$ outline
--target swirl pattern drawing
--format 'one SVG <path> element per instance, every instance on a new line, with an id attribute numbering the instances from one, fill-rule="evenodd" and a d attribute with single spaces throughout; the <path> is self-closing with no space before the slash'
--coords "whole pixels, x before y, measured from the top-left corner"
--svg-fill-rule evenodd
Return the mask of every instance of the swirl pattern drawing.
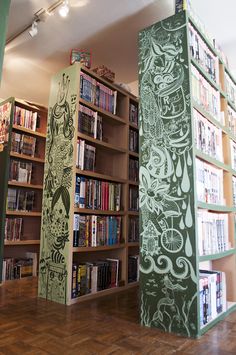
<path id="1" fill-rule="evenodd" d="M 198 330 L 197 317 L 197 280 L 195 234 L 194 223 L 195 215 L 193 199 L 194 193 L 193 166 L 193 147 L 191 113 L 191 103 L 186 18 L 185 11 L 180 13 L 147 28 L 139 33 L 139 67 L 140 89 L 140 110 L 139 114 L 140 132 L 140 230 L 141 239 L 140 252 L 141 320 L 143 325 L 158 327 L 166 331 L 175 332 L 189 336 L 195 336 Z"/>
<path id="2" fill-rule="evenodd" d="M 71 204 L 73 173 L 73 163 L 74 145 L 76 109 L 76 95 L 75 80 L 72 75 L 71 70 L 68 69 L 64 72 L 59 74 L 53 79 L 57 84 L 57 92 L 51 93 L 48 120 L 44 180 L 43 205 L 41 236 L 41 244 L 39 268 L 39 296 L 47 298 L 62 303 L 66 303 L 67 297 L 67 279 L 68 271 L 67 267 L 68 259 L 71 218 L 73 218 L 70 213 Z"/>

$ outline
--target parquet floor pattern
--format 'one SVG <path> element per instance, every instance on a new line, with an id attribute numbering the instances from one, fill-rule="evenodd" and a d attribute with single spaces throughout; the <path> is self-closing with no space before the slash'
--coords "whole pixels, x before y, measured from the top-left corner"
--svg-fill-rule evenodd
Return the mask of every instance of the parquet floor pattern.
<path id="1" fill-rule="evenodd" d="M 190 339 L 164 333 L 158 330 L 139 326 L 138 303 L 138 291 L 136 287 L 127 291 L 95 300 L 73 305 L 69 307 L 37 298 L 37 279 L 33 280 L 21 280 L 0 286 L 0 354 L 29 354 L 33 355 L 56 354 L 70 355 L 74 354 L 83 355 L 111 355 L 129 355 L 144 354 L 157 355 L 174 354 L 183 355 L 187 354 L 212 355 L 236 355 L 236 312 L 232 314 L 199 339 Z"/>

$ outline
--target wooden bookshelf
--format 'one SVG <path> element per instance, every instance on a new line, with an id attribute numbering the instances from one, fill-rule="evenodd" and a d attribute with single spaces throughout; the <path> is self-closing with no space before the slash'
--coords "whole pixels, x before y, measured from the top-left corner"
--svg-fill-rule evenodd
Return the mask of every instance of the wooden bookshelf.
<path id="1" fill-rule="evenodd" d="M 0 277 L 2 278 L 2 268 L 5 275 L 6 264 L 5 260 L 16 259 L 21 260 L 27 257 L 28 253 L 34 254 L 34 258 L 38 259 L 39 253 L 41 218 L 41 211 L 43 187 L 45 146 L 46 140 L 47 111 L 44 107 L 14 98 L 10 98 L 0 104 L 0 120 L 4 118 L 8 120 L 8 134 L 5 138 L 4 148 L 0 153 L 0 163 L 3 168 L 0 173 L 1 191 L 1 196 L 3 196 L 0 207 L 1 213 L 0 225 L 1 257 Z M 9 197 L 9 191 L 15 191 L 14 200 L 15 207 L 8 207 L 13 197 Z M 25 201 L 31 193 L 32 198 L 31 206 L 27 205 L 29 211 L 25 210 L 24 206 L 26 207 Z M 19 191 L 22 195 L 21 200 L 22 206 L 20 206 Z M 29 140 L 24 141 L 25 137 Z"/>
<path id="2" fill-rule="evenodd" d="M 116 293 L 129 287 L 128 280 L 128 256 L 130 252 L 128 244 L 128 232 L 130 215 L 129 208 L 129 186 L 133 184 L 129 177 L 129 128 L 138 129 L 129 122 L 130 103 L 138 104 L 138 100 L 131 94 L 99 77 L 93 72 L 78 64 L 76 64 L 58 73 L 51 81 L 55 83 L 61 82 L 62 86 L 69 92 L 64 92 L 64 99 L 69 109 L 73 113 L 70 117 L 70 123 L 67 127 L 63 126 L 62 118 L 57 117 L 57 124 L 64 127 L 67 134 L 63 135 L 56 131 L 52 131 L 51 126 L 48 127 L 47 145 L 52 143 L 57 145 L 57 150 L 52 146 L 53 153 L 46 155 L 45 174 L 44 181 L 56 178 L 55 171 L 59 177 L 67 171 L 69 172 L 62 187 L 57 180 L 48 195 L 48 186 L 44 186 L 43 213 L 42 219 L 43 227 L 41 237 L 41 251 L 39 277 L 39 296 L 68 305 L 98 297 Z M 95 266 L 97 262 L 108 258 L 119 260 L 119 283 L 116 279 L 117 286 L 94 292 L 72 298 L 72 269 L 77 265 L 89 263 Z M 83 208 L 75 206 L 76 176 L 87 182 L 92 180 L 101 185 L 97 196 L 104 195 L 101 199 L 105 198 L 105 193 L 101 186 L 104 182 L 107 186 L 121 184 L 120 204 L 115 200 L 115 206 L 111 207 L 110 202 L 113 198 L 112 192 L 109 198 L 109 207 L 94 208 L 86 197 Z M 86 241 L 83 245 L 75 246 L 74 233 L 74 215 L 78 215 L 91 221 L 92 218 L 108 219 L 110 224 L 114 220 L 122 222 L 119 230 L 114 224 L 109 225 L 116 231 L 115 236 L 119 235 L 118 242 L 111 242 L 109 238 L 111 232 L 110 227 L 103 231 L 106 235 L 105 245 L 97 239 L 96 246 L 92 246 L 94 242 L 90 239 L 93 231 L 86 232 Z M 81 79 L 83 75 L 87 75 L 98 81 L 98 85 L 105 85 L 104 94 L 112 90 L 116 99 L 116 113 L 111 108 L 109 99 L 105 101 L 98 102 L 84 98 L 80 91 L 80 87 L 85 79 Z M 92 113 L 96 119 L 102 120 L 102 139 L 95 138 L 95 128 L 98 123 L 94 124 L 92 134 L 82 130 L 86 128 L 81 125 L 82 119 L 79 115 L 82 109 Z M 76 143 L 82 140 L 89 146 L 95 147 L 96 151 L 95 168 L 88 170 L 81 166 L 81 161 L 79 157 L 81 146 Z M 51 90 L 50 97 L 50 108 L 55 109 L 59 104 L 56 99 L 57 92 Z M 58 157 L 58 151 L 63 151 L 65 147 L 70 147 L 65 155 L 61 154 L 61 158 Z M 47 240 L 53 227 L 54 243 Z M 59 276 L 61 284 L 56 286 L 59 292 L 53 293 Z M 85 185 L 87 194 L 90 194 L 89 185 Z M 63 232 L 60 232 L 61 225 L 60 220 L 64 223 Z M 47 275 L 54 273 L 47 283 Z M 138 153 L 134 153 L 134 157 L 138 160 Z M 138 250 L 138 242 L 133 246 Z M 134 182 L 134 186 L 138 188 L 138 183 Z M 85 228 L 89 228 L 90 224 L 86 224 Z M 78 272 L 77 270 L 76 283 L 78 279 Z M 94 191 L 89 196 L 94 196 Z M 49 221 L 47 215 L 51 216 Z M 62 235 L 66 236 L 64 241 Z M 83 194 L 80 189 L 79 194 Z"/>
<path id="3" fill-rule="evenodd" d="M 235 173 L 233 146 L 230 140 L 235 141 L 235 128 L 236 118 L 236 82 L 209 39 L 198 27 L 195 21 L 185 10 L 143 30 L 139 35 L 139 51 L 141 59 L 139 63 L 140 83 L 140 138 L 141 160 L 140 175 L 140 252 L 141 256 L 140 277 L 141 302 L 140 309 L 142 325 L 157 327 L 167 332 L 173 332 L 187 336 L 197 337 L 203 334 L 236 308 L 236 290 L 235 195 L 233 188 L 233 177 Z M 199 278 L 205 278 L 205 282 L 209 282 L 209 277 L 203 276 L 199 270 L 218 271 L 221 279 L 217 287 L 222 287 L 222 294 L 227 302 L 215 297 L 223 309 L 209 313 L 208 319 L 202 305 L 211 306 L 203 299 L 205 291 Z M 205 186 L 205 196 L 199 199 L 203 182 L 200 178 L 199 161 L 216 176 L 214 187 L 221 197 L 212 201 L 209 193 L 210 185 Z M 205 146 L 198 147 L 199 139 L 196 135 L 204 121 L 206 131 L 215 131 L 215 137 L 220 137 L 215 150 Z M 209 223 L 221 223 L 221 243 L 217 237 L 220 231 L 215 229 L 213 235 L 200 235 L 204 224 L 200 218 L 204 213 Z M 197 37 L 212 58 L 211 68 L 197 55 L 193 44 Z M 172 72 L 168 71 L 168 75 L 174 79 L 168 84 L 164 84 L 166 66 L 174 68 Z M 165 54 L 165 38 L 168 38 L 168 48 L 173 48 L 177 54 L 169 58 L 169 52 Z M 157 48 L 163 49 L 164 62 L 155 50 L 146 55 L 149 48 Z M 199 95 L 201 85 L 207 89 L 208 102 L 203 100 L 203 96 Z M 234 100 L 228 84 L 227 74 L 235 87 Z M 201 248 L 203 238 L 207 238 L 209 245 Z M 235 111 L 233 118 L 229 115 L 228 106 Z M 176 45 L 176 34 L 181 37 L 181 43 Z M 221 176 L 219 192 L 216 181 Z M 211 105 L 210 97 L 215 97 L 216 101 Z M 214 294 L 214 285 L 207 284 L 209 286 Z M 199 114 L 203 117 L 202 121 L 197 121 Z M 219 147 L 222 159 L 217 157 Z M 175 77 L 176 69 L 179 73 L 179 78 Z M 154 285 L 163 285 L 160 289 Z M 207 134 L 201 139 L 208 139 Z M 209 218 L 215 218 L 214 222 Z"/>

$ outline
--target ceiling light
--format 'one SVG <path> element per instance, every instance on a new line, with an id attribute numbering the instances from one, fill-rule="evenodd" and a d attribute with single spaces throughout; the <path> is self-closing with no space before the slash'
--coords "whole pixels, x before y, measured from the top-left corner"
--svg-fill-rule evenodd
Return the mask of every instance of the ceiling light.
<path id="1" fill-rule="evenodd" d="M 29 31 L 30 36 L 33 37 L 37 35 L 38 34 L 38 30 L 37 23 L 35 20 L 32 24 L 31 29 Z"/>
<path id="2" fill-rule="evenodd" d="M 66 1 L 65 0 L 59 9 L 59 13 L 61 17 L 66 17 L 68 15 L 69 11 L 69 5 L 67 0 Z"/>

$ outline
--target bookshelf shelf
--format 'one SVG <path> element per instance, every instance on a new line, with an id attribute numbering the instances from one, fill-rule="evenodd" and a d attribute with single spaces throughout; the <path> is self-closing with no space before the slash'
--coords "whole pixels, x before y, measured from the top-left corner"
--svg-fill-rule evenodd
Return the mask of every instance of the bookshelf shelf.
<path id="1" fill-rule="evenodd" d="M 88 247 L 74 247 L 73 249 L 73 253 L 78 253 L 93 252 L 102 251 L 111 250 L 120 249 L 125 247 L 125 244 L 119 244 L 115 245 L 115 244 L 113 245 L 106 246 Z"/>
<path id="2" fill-rule="evenodd" d="M 211 157 L 206 154 L 202 153 L 200 150 L 196 149 L 195 148 L 195 153 L 196 157 L 197 157 L 217 167 L 229 172 L 231 170 L 230 166 L 229 166 L 218 160 Z"/>
<path id="3" fill-rule="evenodd" d="M 137 130 L 140 128 L 135 124 L 130 122 L 129 123 L 130 128 Z"/>
<path id="4" fill-rule="evenodd" d="M 41 217 L 41 212 L 36 212 L 20 211 L 13 211 L 7 210 L 6 213 L 7 216 L 17 216 L 21 217 L 19 216 L 26 217 Z"/>
<path id="5" fill-rule="evenodd" d="M 22 246 L 27 245 L 38 245 L 40 244 L 40 240 L 21 240 L 19 241 L 5 241 L 4 244 L 5 246 L 9 246 L 22 245 Z"/>
<path id="6" fill-rule="evenodd" d="M 221 312 L 218 316 L 207 324 L 203 326 L 200 330 L 200 335 L 202 335 L 204 334 L 215 325 L 220 321 L 222 320 L 232 312 L 236 310 L 236 303 L 232 302 L 227 302 L 227 310 L 225 312 Z"/>
<path id="7" fill-rule="evenodd" d="M 10 98 L 0 104 L 0 124 L 2 128 L 2 120 L 7 121 L 7 131 L 3 149 L 0 149 L 0 166 L 4 168 L 0 170 L 0 194 L 1 198 L 0 205 L 0 281 L 14 280 L 25 276 L 24 268 L 27 267 L 27 274 L 36 275 L 39 254 L 41 219 L 41 209 L 43 190 L 44 156 L 45 151 L 47 111 L 44 107 L 14 98 Z"/>
<path id="8" fill-rule="evenodd" d="M 216 90 L 220 92 L 220 88 L 219 87 L 210 77 L 202 67 L 198 63 L 194 58 L 191 58 L 191 62 L 197 69 L 201 74 L 208 82 L 211 86 L 213 86 Z"/>
<path id="9" fill-rule="evenodd" d="M 139 186 L 139 183 L 135 181 L 129 180 L 128 183 L 130 185 Z"/>
<path id="10" fill-rule="evenodd" d="M 212 260 L 215 260 L 223 258 L 236 253 L 236 251 L 233 247 L 232 249 L 222 252 L 214 254 L 205 255 L 201 256 L 199 256 L 199 260 L 200 262 Z"/>
<path id="11" fill-rule="evenodd" d="M 137 163 L 139 155 L 134 152 L 135 159 L 130 164 L 129 143 L 129 131 L 131 127 L 129 121 L 136 118 L 138 103 L 137 99 L 132 95 L 112 84 L 107 82 L 89 70 L 76 63 L 55 75 L 52 80 L 52 91 L 50 95 L 50 110 L 57 105 L 57 93 L 54 91 L 60 81 L 65 88 L 65 101 L 68 105 L 68 110 L 72 113 L 69 123 L 65 128 L 63 118 L 55 118 L 58 125 L 64 126 L 65 134 L 56 130 L 51 130 L 52 126 L 48 124 L 47 144 L 52 145 L 51 150 L 47 150 L 45 160 L 42 221 L 39 278 L 39 296 L 51 300 L 68 305 L 125 290 L 128 286 L 128 259 L 137 249 L 128 247 L 127 242 L 133 227 L 136 233 L 137 227 L 137 221 L 130 223 L 132 214 L 128 213 L 129 202 L 130 176 L 135 176 L 138 172 Z M 60 275 L 60 286 L 54 286 L 58 279 L 55 273 L 48 283 L 45 281 L 43 264 L 49 271 L 53 270 Z M 79 208 L 74 206 L 96 206 L 102 209 Z M 48 235 L 55 235 L 54 242 L 49 241 Z M 56 287 L 59 292 L 49 293 Z M 78 247 L 78 245 L 92 245 L 89 247 Z M 111 289 L 111 285 L 120 285 Z M 138 218 L 138 211 L 133 214 Z M 100 288 L 105 290 L 96 292 Z M 139 183 L 133 183 L 137 187 Z"/>
<path id="12" fill-rule="evenodd" d="M 177 11 L 176 14 L 139 32 L 139 48 L 140 118 L 140 170 L 140 222 L 139 226 L 140 244 L 140 309 L 142 325 L 156 327 L 167 332 L 173 332 L 190 337 L 197 337 L 204 333 L 230 312 L 236 309 L 236 247 L 235 232 L 236 164 L 236 151 L 235 138 L 232 132 L 236 130 L 235 114 L 230 108 L 236 111 L 234 100 L 236 100 L 235 90 L 227 76 L 223 61 L 209 40 L 186 11 Z M 173 46 L 182 57 L 171 56 L 163 41 L 168 37 L 168 46 Z M 166 85 L 165 71 L 172 75 L 178 70 L 177 78 Z M 149 51 L 149 47 L 163 49 L 162 55 L 157 51 Z M 181 36 L 181 43 L 176 46 L 176 36 Z M 229 250 L 207 255 L 203 254 L 225 249 Z M 159 292 L 155 285 L 166 285 Z M 204 62 L 206 57 L 211 58 L 209 63 Z M 218 292 L 221 288 L 221 299 Z M 207 300 L 207 289 L 210 295 Z M 206 312 L 207 308 L 212 314 Z M 176 316 L 177 322 L 173 322 Z M 209 322 L 212 317 L 216 318 Z"/>
<path id="13" fill-rule="evenodd" d="M 128 242 L 127 246 L 128 244 L 128 247 L 139 247 L 139 243 L 137 242 Z"/>
<path id="14" fill-rule="evenodd" d="M 17 131 L 18 131 L 29 134 L 29 135 L 33 136 L 37 136 L 37 137 L 46 139 L 46 134 L 39 132 L 28 129 L 17 125 L 13 124 L 12 128 Z"/>
<path id="15" fill-rule="evenodd" d="M 124 215 L 124 211 L 119 211 L 101 210 L 97 209 L 95 210 L 93 209 L 77 208 L 75 206 L 74 211 L 75 212 L 82 214 L 90 214 L 103 215 L 120 216 Z"/>
<path id="16" fill-rule="evenodd" d="M 80 133 L 78 133 L 78 138 L 80 138 L 86 140 L 87 142 L 91 142 L 94 146 L 101 148 L 99 149 L 104 149 L 110 151 L 108 152 L 121 153 L 125 153 L 126 151 L 126 150 L 115 146 L 115 145 L 110 144 L 96 139 L 90 137 L 84 134 Z"/>
<path id="17" fill-rule="evenodd" d="M 129 150 L 129 155 L 136 158 L 139 158 L 139 153 L 134 152 L 130 151 Z"/>
<path id="18" fill-rule="evenodd" d="M 10 186 L 20 187 L 34 189 L 38 190 L 42 190 L 43 189 L 43 185 L 37 185 L 24 183 L 13 181 L 9 181 L 8 184 Z"/>
<path id="19" fill-rule="evenodd" d="M 197 207 L 201 209 L 205 209 L 210 211 L 223 212 L 228 213 L 232 212 L 236 212 L 236 207 L 231 207 L 223 205 L 212 204 L 199 201 L 197 203 Z"/>
<path id="20" fill-rule="evenodd" d="M 43 159 L 36 157 L 32 157 L 24 154 L 20 154 L 13 152 L 12 153 L 11 151 L 10 156 L 13 157 L 24 160 L 28 160 L 30 161 L 39 163 L 44 164 L 44 159 Z"/>
<path id="21" fill-rule="evenodd" d="M 139 212 L 137 211 L 130 211 L 129 209 L 128 214 L 128 215 L 133 216 L 139 216 Z"/>
<path id="22" fill-rule="evenodd" d="M 85 100 L 81 98 L 80 97 L 79 102 L 82 104 L 101 114 L 106 120 L 106 118 L 108 119 L 110 124 L 118 125 L 119 124 L 125 125 L 126 123 L 126 121 L 124 119 L 117 116 L 93 104 L 88 101 Z"/>
<path id="23" fill-rule="evenodd" d="M 114 182 L 120 183 L 124 183 L 127 181 L 124 179 L 120 179 L 120 178 L 107 175 L 94 172 L 93 171 L 81 170 L 77 168 L 75 173 L 84 176 L 88 176 L 92 178 L 97 178 L 97 179 L 109 181 Z"/>

